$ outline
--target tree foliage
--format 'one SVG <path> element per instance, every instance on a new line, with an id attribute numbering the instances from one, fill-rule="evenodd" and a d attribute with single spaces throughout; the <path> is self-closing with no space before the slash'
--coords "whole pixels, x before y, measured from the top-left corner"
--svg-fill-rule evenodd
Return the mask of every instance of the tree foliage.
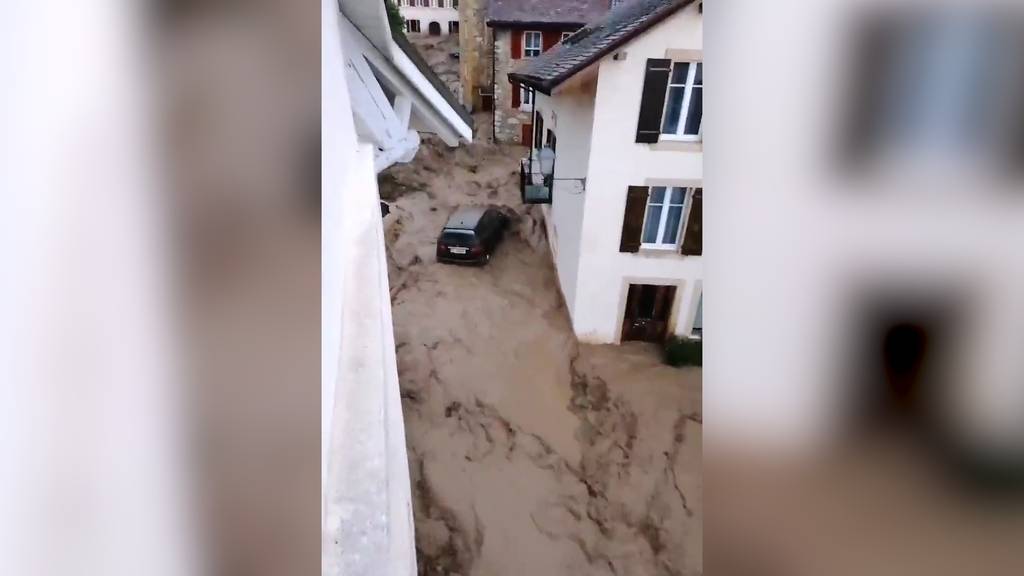
<path id="1" fill-rule="evenodd" d="M 386 8 L 389 24 L 393 34 L 399 34 L 404 36 L 405 32 L 405 20 L 396 4 L 394 0 L 384 0 Z"/>

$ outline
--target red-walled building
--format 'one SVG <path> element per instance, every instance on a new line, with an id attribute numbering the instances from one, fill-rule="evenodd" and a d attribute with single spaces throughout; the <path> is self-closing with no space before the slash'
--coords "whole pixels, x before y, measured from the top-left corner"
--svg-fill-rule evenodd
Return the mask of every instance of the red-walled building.
<path id="1" fill-rule="evenodd" d="M 486 20 L 488 43 L 493 49 L 489 51 L 493 100 L 492 133 L 497 141 L 527 143 L 533 131 L 532 108 L 529 91 L 513 85 L 507 77 L 524 59 L 536 57 L 557 44 L 588 22 L 599 18 L 615 5 L 621 4 L 624 0 L 489 0 Z"/>

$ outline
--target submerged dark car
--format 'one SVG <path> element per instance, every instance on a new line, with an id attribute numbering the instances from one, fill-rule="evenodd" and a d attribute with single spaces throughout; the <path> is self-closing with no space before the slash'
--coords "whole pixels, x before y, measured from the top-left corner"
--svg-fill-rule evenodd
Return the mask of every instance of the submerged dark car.
<path id="1" fill-rule="evenodd" d="M 493 208 L 475 206 L 458 208 L 450 217 L 437 240 L 436 254 L 438 262 L 461 264 L 486 264 L 502 238 L 509 221 L 506 215 Z"/>

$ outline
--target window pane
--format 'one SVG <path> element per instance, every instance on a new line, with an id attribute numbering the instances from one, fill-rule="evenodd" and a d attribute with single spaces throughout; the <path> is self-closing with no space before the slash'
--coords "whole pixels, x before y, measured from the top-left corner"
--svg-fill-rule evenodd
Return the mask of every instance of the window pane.
<path id="1" fill-rule="evenodd" d="M 680 187 L 673 187 L 671 190 L 671 195 L 670 202 L 674 204 L 682 204 L 684 201 L 685 189 Z"/>
<path id="2" fill-rule="evenodd" d="M 652 187 L 650 191 L 650 195 L 649 204 L 664 204 L 665 187 Z"/>
<path id="3" fill-rule="evenodd" d="M 662 131 L 664 133 L 676 134 L 678 128 L 683 100 L 685 93 L 685 87 L 673 87 L 669 89 L 665 114 Z"/>
<path id="4" fill-rule="evenodd" d="M 658 205 L 648 205 L 642 240 L 642 242 L 648 244 L 655 244 L 658 240 L 658 228 L 660 224 L 662 206 Z"/>
<path id="5" fill-rule="evenodd" d="M 696 63 L 696 68 L 694 84 L 698 86 L 702 85 L 702 63 Z"/>
<path id="6" fill-rule="evenodd" d="M 669 206 L 666 221 L 666 226 L 663 241 L 666 244 L 675 244 L 677 241 L 683 207 L 681 206 Z"/>
<path id="7" fill-rule="evenodd" d="M 702 88 L 696 86 L 693 90 L 689 104 L 689 111 L 686 118 L 684 134 L 691 135 L 698 135 L 700 129 L 702 114 Z"/>
<path id="8" fill-rule="evenodd" d="M 689 67 L 689 63 L 675 63 L 672 70 L 671 84 L 685 84 L 687 78 Z"/>

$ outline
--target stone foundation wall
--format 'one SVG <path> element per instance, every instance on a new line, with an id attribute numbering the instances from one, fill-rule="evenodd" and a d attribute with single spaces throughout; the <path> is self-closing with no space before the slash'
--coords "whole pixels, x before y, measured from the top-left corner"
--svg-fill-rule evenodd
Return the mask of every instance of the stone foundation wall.
<path id="1" fill-rule="evenodd" d="M 495 87 L 495 119 L 497 140 L 501 142 L 527 144 L 521 141 L 522 125 L 530 123 L 530 108 L 524 105 L 523 110 L 512 107 L 513 101 L 513 90 L 517 90 L 508 79 L 508 74 L 523 60 L 511 58 L 511 31 L 507 29 L 497 29 L 495 40 L 496 61 L 495 66 L 495 76 L 497 80 Z"/>

